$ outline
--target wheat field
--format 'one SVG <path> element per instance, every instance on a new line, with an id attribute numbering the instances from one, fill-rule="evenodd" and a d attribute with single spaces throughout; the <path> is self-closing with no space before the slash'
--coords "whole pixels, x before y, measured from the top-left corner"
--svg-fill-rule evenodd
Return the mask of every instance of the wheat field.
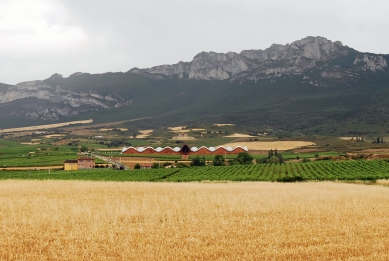
<path id="1" fill-rule="evenodd" d="M 264 183 L 130 183 L 62 181 L 0 181 L 0 260 L 389 260 L 389 189 L 384 187 L 324 182 L 301 183 L 297 184 Z"/>
<path id="2" fill-rule="evenodd" d="M 315 146 L 316 144 L 311 142 L 303 141 L 255 141 L 251 142 L 236 142 L 228 143 L 222 146 L 227 147 L 227 146 L 234 147 L 239 146 L 248 148 L 248 150 L 269 150 L 273 149 L 273 150 L 277 149 L 282 151 L 309 146 Z"/>

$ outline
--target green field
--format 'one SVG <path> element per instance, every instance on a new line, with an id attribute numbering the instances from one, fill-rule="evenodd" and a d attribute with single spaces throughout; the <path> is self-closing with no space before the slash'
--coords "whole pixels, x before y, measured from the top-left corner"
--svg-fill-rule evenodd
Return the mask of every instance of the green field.
<path id="1" fill-rule="evenodd" d="M 211 166 L 205 167 L 182 168 L 141 170 L 122 171 L 110 169 L 101 169 L 70 171 L 52 171 L 49 175 L 49 171 L 0 171 L 0 179 L 36 179 L 43 180 L 47 179 L 60 180 L 83 180 L 106 181 L 134 181 L 169 182 L 213 181 L 319 181 L 330 180 L 328 181 L 341 180 L 366 180 L 389 179 L 389 162 L 382 160 L 374 160 L 370 161 L 360 160 L 358 161 L 348 161 L 332 162 L 334 161 L 301 163 L 273 164 L 245 165 L 240 165 L 216 167 Z"/>
<path id="2" fill-rule="evenodd" d="M 4 140 L 0 140 L 0 168 L 5 167 L 27 167 L 52 166 L 63 165 L 64 161 L 70 159 L 74 159 L 78 158 L 77 153 L 79 150 L 77 146 L 54 146 L 46 144 L 34 145 L 27 145 L 16 142 Z M 96 163 L 102 163 L 104 162 L 96 158 Z"/>

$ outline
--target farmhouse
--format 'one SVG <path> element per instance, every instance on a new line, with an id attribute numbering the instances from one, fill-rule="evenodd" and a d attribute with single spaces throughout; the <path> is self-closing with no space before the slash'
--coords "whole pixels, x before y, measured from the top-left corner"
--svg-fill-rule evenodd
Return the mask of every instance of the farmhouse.
<path id="1" fill-rule="evenodd" d="M 95 167 L 95 162 L 93 158 L 79 158 L 78 161 L 78 169 L 90 169 Z"/>
<path id="2" fill-rule="evenodd" d="M 76 160 L 66 160 L 64 163 L 64 170 L 66 171 L 84 169 L 90 169 L 95 167 L 95 162 L 93 158 L 80 158 Z"/>
<path id="3" fill-rule="evenodd" d="M 78 161 L 76 160 L 66 160 L 64 163 L 64 170 L 67 171 L 74 170 L 78 170 Z"/>
<path id="4" fill-rule="evenodd" d="M 154 164 L 149 163 L 145 163 L 140 165 L 140 169 L 151 169 L 153 165 Z"/>
<path id="5" fill-rule="evenodd" d="M 234 154 L 238 154 L 242 152 L 246 152 L 248 151 L 247 147 L 242 147 L 238 146 L 234 148 L 230 147 L 222 147 L 224 146 L 216 147 L 207 147 L 203 146 L 199 148 L 195 147 L 189 148 L 186 144 L 182 148 L 178 147 L 170 148 L 172 147 L 163 147 L 165 148 L 160 147 L 156 148 L 149 147 L 143 148 L 145 147 L 134 148 L 136 147 L 122 148 L 122 154 L 142 154 L 146 155 L 146 154 L 169 155 L 180 155 L 184 157 L 191 155 L 217 155 Z"/>

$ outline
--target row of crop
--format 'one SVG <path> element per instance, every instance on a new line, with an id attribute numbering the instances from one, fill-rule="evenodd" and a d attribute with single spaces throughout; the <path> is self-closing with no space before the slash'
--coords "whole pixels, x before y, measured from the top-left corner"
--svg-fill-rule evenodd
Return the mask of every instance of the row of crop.
<path id="1" fill-rule="evenodd" d="M 0 171 L 0 180 L 13 179 L 45 180 L 78 180 L 101 181 L 158 181 L 163 180 L 167 177 L 177 172 L 177 169 L 160 169 L 144 170 L 128 171 L 108 169 L 93 169 L 89 170 L 67 171 L 52 171 L 44 170 L 36 171 L 32 170 L 26 171 Z"/>
<path id="2" fill-rule="evenodd" d="M 389 179 L 389 163 L 381 160 L 375 161 L 357 161 L 327 162 L 293 163 L 281 164 L 240 165 L 215 167 L 211 166 L 202 167 L 162 169 L 140 170 L 123 171 L 108 169 L 100 169 L 73 171 L 66 172 L 64 171 L 31 171 L 0 171 L 0 179 L 49 179 L 72 180 L 137 181 L 158 181 L 181 182 L 210 180 L 251 181 L 269 181 L 300 180 L 358 180 Z"/>
<path id="3" fill-rule="evenodd" d="M 59 146 L 59 147 L 44 145 L 27 145 L 11 142 L 6 143 L 1 140 L 0 145 L 3 144 L 3 146 L 0 146 L 0 167 L 14 167 L 45 166 L 62 165 L 65 160 L 69 159 L 73 159 L 77 158 L 78 148 L 69 146 Z"/>
<path id="4" fill-rule="evenodd" d="M 168 181 L 190 181 L 213 180 L 251 181 L 275 181 L 290 178 L 292 179 L 298 177 L 302 180 L 350 180 L 381 179 L 385 179 L 389 178 L 389 164 L 385 161 L 369 161 L 363 162 L 349 161 L 343 162 L 315 162 L 302 164 L 300 163 L 291 163 L 279 165 L 272 164 L 262 165 L 225 166 L 223 167 L 202 167 L 185 169 L 165 179 Z"/>

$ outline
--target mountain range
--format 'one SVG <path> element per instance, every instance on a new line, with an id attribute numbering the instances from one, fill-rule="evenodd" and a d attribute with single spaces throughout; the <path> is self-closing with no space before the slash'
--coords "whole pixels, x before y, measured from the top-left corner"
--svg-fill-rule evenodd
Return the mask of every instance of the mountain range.
<path id="1" fill-rule="evenodd" d="M 324 134 L 381 134 L 389 131 L 388 91 L 389 83 L 388 55 L 359 52 L 337 41 L 333 42 L 323 37 L 307 37 L 286 45 L 274 44 L 264 50 L 244 50 L 239 53 L 231 52 L 226 53 L 202 52 L 196 55 L 192 61 L 143 69 L 133 68 L 126 72 L 97 74 L 75 73 L 66 78 L 56 73 L 47 79 L 20 83 L 15 85 L 0 84 L 0 128 L 91 118 L 98 122 L 105 122 L 146 117 L 153 117 L 141 123 L 152 127 L 173 124 L 195 124 L 220 122 L 237 124 L 246 126 L 255 132 L 272 131 L 282 135 L 290 135 L 315 133 Z"/>

